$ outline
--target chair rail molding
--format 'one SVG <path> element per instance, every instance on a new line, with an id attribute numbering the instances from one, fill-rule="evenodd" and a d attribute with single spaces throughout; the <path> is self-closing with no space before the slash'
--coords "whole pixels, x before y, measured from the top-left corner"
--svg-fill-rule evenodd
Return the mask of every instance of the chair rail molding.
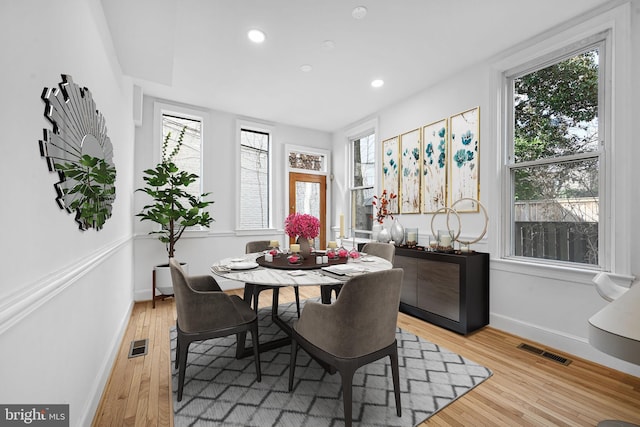
<path id="1" fill-rule="evenodd" d="M 0 335 L 44 304 L 72 285 L 79 279 L 99 265 L 103 263 L 111 256 L 127 244 L 132 242 L 131 236 L 127 236 L 111 243 L 82 258 L 62 269 L 56 271 L 9 295 L 0 302 Z"/>

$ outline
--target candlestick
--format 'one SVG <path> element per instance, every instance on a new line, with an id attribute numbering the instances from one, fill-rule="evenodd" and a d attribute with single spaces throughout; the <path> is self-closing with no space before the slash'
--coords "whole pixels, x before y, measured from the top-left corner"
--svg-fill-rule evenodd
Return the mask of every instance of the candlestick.
<path id="1" fill-rule="evenodd" d="M 344 215 L 342 214 L 341 213 L 339 218 L 340 228 L 340 236 L 338 236 L 342 238 L 345 236 L 344 231 Z"/>

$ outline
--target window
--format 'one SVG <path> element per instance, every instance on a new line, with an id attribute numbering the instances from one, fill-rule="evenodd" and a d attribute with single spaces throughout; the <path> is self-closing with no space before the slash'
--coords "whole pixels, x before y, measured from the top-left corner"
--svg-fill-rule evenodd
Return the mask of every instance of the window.
<path id="1" fill-rule="evenodd" d="M 172 114 L 162 113 L 162 127 L 163 143 L 169 135 L 169 139 L 166 151 L 162 153 L 163 158 L 173 152 L 177 147 L 180 136 L 184 128 L 184 134 L 182 140 L 182 145 L 177 153 L 174 157 L 174 163 L 181 169 L 199 176 L 187 189 L 187 192 L 198 198 L 203 193 L 202 182 L 202 119 L 182 117 Z"/>
<path id="2" fill-rule="evenodd" d="M 601 166 L 604 160 L 601 142 L 601 128 L 604 115 L 603 88 L 604 37 L 600 36 L 585 47 L 552 57 L 545 57 L 527 69 L 507 75 L 507 85 L 510 90 L 510 132 L 507 169 L 511 192 L 510 203 L 510 255 L 557 262 L 567 262 L 588 265 L 600 265 L 601 218 Z"/>
<path id="3" fill-rule="evenodd" d="M 372 227 L 373 219 L 373 209 L 372 202 L 374 193 L 375 173 L 375 133 L 370 133 L 365 136 L 350 140 L 351 174 L 350 180 L 351 206 L 351 222 L 356 237 L 360 237 L 369 238 Z"/>
<path id="4" fill-rule="evenodd" d="M 270 227 L 270 189 L 271 185 L 270 162 L 270 142 L 271 136 L 268 131 L 257 130 L 241 127 L 240 132 L 240 216 L 239 229 L 262 229 Z"/>

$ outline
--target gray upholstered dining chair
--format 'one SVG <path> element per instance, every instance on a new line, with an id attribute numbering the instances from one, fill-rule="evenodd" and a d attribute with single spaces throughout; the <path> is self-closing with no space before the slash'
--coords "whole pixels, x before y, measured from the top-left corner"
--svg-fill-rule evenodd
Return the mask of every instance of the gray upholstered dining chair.
<path id="1" fill-rule="evenodd" d="M 369 242 L 363 246 L 362 251 L 364 253 L 382 258 L 392 263 L 393 264 L 395 253 L 395 246 L 389 243 Z M 321 285 L 321 299 L 324 304 L 331 304 L 332 293 L 334 291 L 337 299 L 343 284 L 336 284 L 334 285 Z"/>
<path id="2" fill-rule="evenodd" d="M 239 356 L 244 350 L 246 332 L 250 330 L 253 343 L 254 359 L 258 382 L 261 381 L 257 316 L 250 306 L 238 296 L 230 296 L 223 292 L 213 277 L 209 276 L 187 276 L 178 262 L 171 257 L 169 261 L 172 278 L 177 314 L 177 337 L 175 366 L 179 371 L 178 381 L 177 400 L 181 401 L 182 397 L 189 346 L 193 341 L 200 341 L 237 334 L 236 355 Z"/>
<path id="3" fill-rule="evenodd" d="M 252 305 L 256 314 L 258 310 L 258 298 L 261 291 L 272 289 L 274 294 L 279 293 L 279 286 L 274 286 L 262 285 L 249 283 L 245 283 L 244 290 L 244 299 Z M 251 241 L 246 244 L 245 251 L 246 254 L 261 252 L 270 249 L 270 241 L 267 240 L 263 241 Z M 298 286 L 294 286 L 294 288 L 298 318 L 300 315 L 300 307 L 299 290 Z"/>
<path id="4" fill-rule="evenodd" d="M 403 269 L 391 269 L 354 277 L 345 283 L 335 303 L 330 305 L 308 302 L 304 306 L 301 317 L 293 323 L 289 377 L 289 392 L 293 390 L 298 345 L 331 373 L 340 372 L 342 384 L 345 425 L 352 426 L 352 382 L 354 374 L 358 368 L 387 356 L 390 357 L 397 415 L 401 417 L 401 410 L 396 332 L 403 273 Z"/>

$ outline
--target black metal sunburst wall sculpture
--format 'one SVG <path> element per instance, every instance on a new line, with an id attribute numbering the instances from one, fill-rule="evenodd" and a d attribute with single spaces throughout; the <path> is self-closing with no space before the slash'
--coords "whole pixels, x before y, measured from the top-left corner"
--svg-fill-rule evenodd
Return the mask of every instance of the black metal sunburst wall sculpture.
<path id="1" fill-rule="evenodd" d="M 43 129 L 43 140 L 39 141 L 40 155 L 46 158 L 49 171 L 58 172 L 59 182 L 54 184 L 58 206 L 70 213 L 75 212 L 75 219 L 82 231 L 91 228 L 100 230 L 111 215 L 116 193 L 115 185 L 116 169 L 113 160 L 113 148 L 107 133 L 104 117 L 96 108 L 95 103 L 89 90 L 74 83 L 71 76 L 63 74 L 58 88 L 44 88 L 41 97 L 45 104 L 44 115 L 52 125 L 52 129 Z"/>

